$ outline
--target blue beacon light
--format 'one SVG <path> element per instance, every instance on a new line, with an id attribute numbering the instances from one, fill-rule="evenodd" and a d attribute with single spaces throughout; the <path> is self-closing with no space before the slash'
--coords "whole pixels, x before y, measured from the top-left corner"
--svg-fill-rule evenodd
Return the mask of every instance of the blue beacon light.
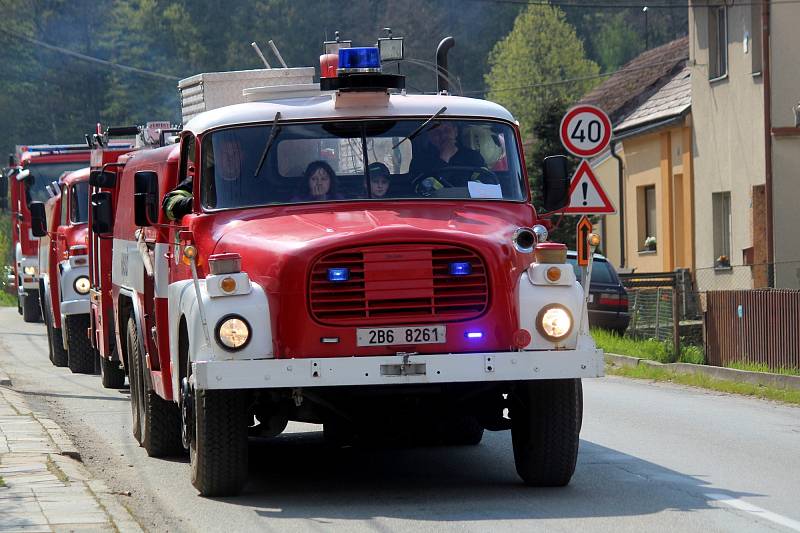
<path id="1" fill-rule="evenodd" d="M 470 331 L 465 333 L 465 337 L 468 339 L 480 339 L 483 337 L 483 333 L 478 331 Z"/>
<path id="2" fill-rule="evenodd" d="M 339 51 L 338 73 L 364 73 L 366 72 L 377 73 L 381 72 L 380 54 L 378 47 L 354 47 L 350 48 L 340 48 Z"/>
<path id="3" fill-rule="evenodd" d="M 472 271 L 471 264 L 468 262 L 454 262 L 449 264 L 449 271 L 450 275 L 461 276 L 470 275 Z"/>
<path id="4" fill-rule="evenodd" d="M 331 282 L 341 282 L 349 280 L 349 268 L 329 268 L 327 272 L 328 276 L 328 280 Z"/>

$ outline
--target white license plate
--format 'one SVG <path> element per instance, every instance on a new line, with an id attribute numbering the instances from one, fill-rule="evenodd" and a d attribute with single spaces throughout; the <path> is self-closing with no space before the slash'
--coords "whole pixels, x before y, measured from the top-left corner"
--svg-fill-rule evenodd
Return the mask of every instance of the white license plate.
<path id="1" fill-rule="evenodd" d="M 442 325 L 436 325 L 434 326 L 417 326 L 382 328 L 357 328 L 357 346 L 375 346 L 398 345 L 427 344 L 446 343 L 446 326 Z"/>

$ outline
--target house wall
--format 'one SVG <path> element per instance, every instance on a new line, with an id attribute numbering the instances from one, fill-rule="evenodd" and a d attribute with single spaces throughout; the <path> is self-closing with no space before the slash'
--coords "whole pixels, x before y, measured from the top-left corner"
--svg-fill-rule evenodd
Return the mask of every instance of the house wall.
<path id="1" fill-rule="evenodd" d="M 800 140 L 800 130 L 795 129 L 795 117 L 792 110 L 800 101 L 800 65 L 797 52 L 800 39 L 798 32 L 800 25 L 800 5 L 789 3 L 772 3 L 770 20 L 772 44 L 771 49 L 771 123 L 773 134 L 772 146 L 773 184 L 773 198 L 775 286 L 781 288 L 800 288 L 800 248 L 797 237 L 800 226 Z"/>
<path id="2" fill-rule="evenodd" d="M 751 268 L 744 265 L 743 251 L 754 245 L 752 205 L 753 186 L 765 183 L 763 83 L 762 76 L 752 74 L 752 45 L 745 54 L 743 40 L 744 34 L 752 32 L 750 5 L 741 5 L 727 8 L 728 46 L 728 73 L 723 79 L 709 81 L 708 7 L 695 5 L 689 8 L 690 62 L 692 69 L 692 92 L 695 237 L 696 280 L 700 290 L 751 288 L 753 284 Z M 731 196 L 731 218 L 730 269 L 715 269 L 712 193 L 729 191 Z"/>
<path id="3" fill-rule="evenodd" d="M 619 215 L 600 215 L 596 228 L 603 240 L 601 250 L 608 260 L 619 270 L 621 263 L 621 256 Z M 592 163 L 592 169 L 600 185 L 619 214 L 619 194 L 618 161 L 606 153 Z M 619 144 L 616 152 L 624 159 L 624 153 Z"/>

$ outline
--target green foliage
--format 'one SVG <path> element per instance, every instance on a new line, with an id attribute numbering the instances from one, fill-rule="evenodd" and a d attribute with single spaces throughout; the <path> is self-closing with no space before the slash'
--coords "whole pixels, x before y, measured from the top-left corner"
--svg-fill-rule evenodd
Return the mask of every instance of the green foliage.
<path id="1" fill-rule="evenodd" d="M 494 47 L 489 57 L 490 72 L 486 76 L 489 99 L 500 103 L 509 109 L 521 123 L 521 128 L 525 139 L 532 137 L 537 124 L 541 123 L 554 102 L 572 103 L 594 86 L 596 80 L 579 80 L 575 82 L 524 88 L 519 87 L 548 83 L 554 80 L 575 79 L 596 76 L 600 70 L 596 63 L 586 58 L 581 40 L 577 38 L 575 29 L 566 22 L 564 13 L 559 8 L 546 5 L 531 5 L 516 18 L 512 31 Z"/>
<path id="2" fill-rule="evenodd" d="M 666 363 L 674 362 L 672 343 L 653 339 L 639 340 L 627 337 L 621 336 L 614 332 L 598 328 L 592 328 L 591 333 L 597 346 L 606 352 L 620 355 L 624 355 Z M 679 362 L 698 364 L 704 364 L 705 358 L 701 347 L 690 345 L 682 345 Z"/>
<path id="3" fill-rule="evenodd" d="M 755 372 L 774 373 L 784 375 L 791 375 L 800 376 L 800 368 L 780 367 L 776 369 L 771 369 L 768 364 L 764 363 L 734 362 L 731 362 L 725 365 L 726 367 L 735 369 Z"/>
<path id="4" fill-rule="evenodd" d="M 703 374 L 682 374 L 670 369 L 661 368 L 643 365 L 638 365 L 634 367 L 624 367 L 612 368 L 607 366 L 607 373 L 632 378 L 671 382 L 696 387 L 723 392 L 743 395 L 795 404 L 800 404 L 800 391 L 791 389 L 781 389 L 746 383 L 715 379 Z"/>
<path id="5" fill-rule="evenodd" d="M 617 69 L 632 59 L 644 50 L 644 40 L 627 21 L 624 13 L 620 12 L 605 21 L 597 33 L 593 43 L 598 55 L 598 60 L 603 71 L 608 72 Z"/>

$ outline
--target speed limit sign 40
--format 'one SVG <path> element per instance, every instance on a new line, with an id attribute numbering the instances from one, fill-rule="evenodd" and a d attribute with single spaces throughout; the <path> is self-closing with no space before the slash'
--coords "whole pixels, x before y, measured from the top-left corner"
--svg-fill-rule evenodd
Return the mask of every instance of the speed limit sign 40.
<path id="1" fill-rule="evenodd" d="M 583 158 L 592 157 L 599 154 L 608 146 L 612 131 L 611 123 L 606 113 L 594 106 L 588 105 L 581 105 L 570 109 L 562 119 L 560 127 L 560 135 L 563 146 L 572 154 Z"/>

